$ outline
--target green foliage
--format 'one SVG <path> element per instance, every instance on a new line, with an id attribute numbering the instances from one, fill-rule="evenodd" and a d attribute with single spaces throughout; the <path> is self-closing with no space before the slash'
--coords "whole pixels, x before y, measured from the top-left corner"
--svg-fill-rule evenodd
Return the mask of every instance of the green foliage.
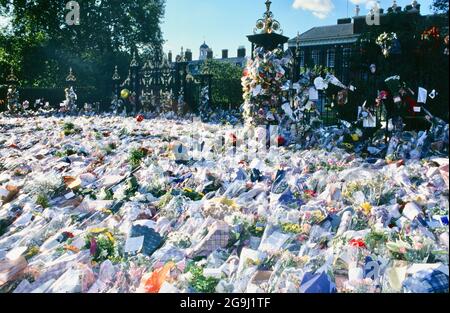
<path id="1" fill-rule="evenodd" d="M 367 234 L 364 240 L 365 243 L 369 250 L 372 251 L 381 246 L 384 246 L 388 240 L 388 237 L 386 233 L 380 232 L 378 232 L 373 230 L 368 234 Z"/>
<path id="2" fill-rule="evenodd" d="M 172 191 L 170 191 L 161 196 L 160 198 L 156 205 L 157 208 L 160 209 L 161 209 L 167 206 L 173 198 Z"/>
<path id="3" fill-rule="evenodd" d="M 94 253 L 92 256 L 93 261 L 100 263 L 107 260 L 115 261 L 119 259 L 119 255 L 118 248 L 116 244 L 116 241 L 110 232 L 106 230 L 106 232 L 98 234 L 88 234 L 85 239 L 85 249 L 91 249 L 91 243 L 95 241 L 96 249 L 92 249 Z"/>
<path id="4" fill-rule="evenodd" d="M 149 187 L 148 192 L 151 193 L 154 197 L 159 198 L 163 196 L 167 193 L 167 191 L 164 187 L 160 186 L 154 186 L 150 188 Z"/>
<path id="5" fill-rule="evenodd" d="M 49 206 L 49 200 L 47 196 L 43 194 L 40 194 L 37 196 L 36 203 L 44 208 L 48 208 Z"/>
<path id="6" fill-rule="evenodd" d="M 77 154 L 77 151 L 76 151 L 72 149 L 67 149 L 63 151 L 59 151 L 55 152 L 55 156 L 61 158 Z"/>
<path id="7" fill-rule="evenodd" d="M 316 73 L 314 74 L 318 76 L 320 75 L 324 75 L 328 73 L 334 74 L 335 73 L 334 69 L 321 65 L 315 65 L 311 67 L 300 67 L 300 73 L 303 74 L 309 72 Z"/>
<path id="8" fill-rule="evenodd" d="M 114 199 L 114 192 L 110 189 L 103 189 L 100 194 L 99 198 L 101 198 L 103 200 L 109 201 Z"/>
<path id="9" fill-rule="evenodd" d="M 29 247 L 25 254 L 25 258 L 28 260 L 32 259 L 32 258 L 38 254 L 40 250 L 38 246 L 33 246 Z"/>
<path id="10" fill-rule="evenodd" d="M 125 192 L 125 197 L 129 199 L 135 195 L 139 188 L 139 185 L 137 180 L 136 177 L 133 176 L 127 180 L 127 188 Z"/>
<path id="11" fill-rule="evenodd" d="M 63 124 L 62 130 L 65 136 L 69 136 L 71 135 L 80 133 L 82 131 L 78 128 L 76 128 L 76 126 L 72 123 L 68 122 Z"/>
<path id="12" fill-rule="evenodd" d="M 70 66 L 74 70 L 79 82 L 85 86 L 94 86 L 105 95 L 110 96 L 110 82 L 114 65 L 118 65 L 124 75 L 131 59 L 131 52 L 138 50 L 145 55 L 155 52 L 160 53 L 163 41 L 160 23 L 164 15 L 165 0 L 102 1 L 90 0 L 78 0 L 80 7 L 80 25 L 68 26 L 65 21 L 65 15 L 70 12 L 66 9 L 66 0 L 31 1 L 20 1 L 0 0 L 0 14 L 11 17 L 11 31 L 7 32 L 0 30 L 0 74 L 2 78 L 13 66 L 23 85 L 39 87 L 55 87 L 64 83 Z"/>
<path id="13" fill-rule="evenodd" d="M 449 1 L 447 0 L 434 0 L 432 5 L 432 9 L 437 13 L 447 13 L 448 15 L 449 9 Z"/>
<path id="14" fill-rule="evenodd" d="M 188 188 L 186 188 L 182 191 L 182 195 L 192 200 L 193 201 L 198 201 L 202 200 L 205 195 L 203 193 L 199 193 Z"/>
<path id="15" fill-rule="evenodd" d="M 217 286 L 220 280 L 210 277 L 206 278 L 203 273 L 203 268 L 197 266 L 193 263 L 192 263 L 188 265 L 187 270 L 191 275 L 192 273 L 192 278 L 190 281 L 191 286 L 199 293 L 214 293 Z"/>
<path id="16" fill-rule="evenodd" d="M 228 242 L 227 248 L 231 248 L 233 246 L 237 244 L 242 244 L 246 241 L 253 237 L 261 238 L 263 235 L 266 227 L 262 221 L 257 221 L 253 223 L 249 223 L 248 221 L 243 221 L 240 228 L 240 232 L 236 232 L 232 231 L 230 234 L 230 238 Z"/>
<path id="17" fill-rule="evenodd" d="M 130 165 L 134 168 L 136 168 L 140 165 L 142 161 L 146 156 L 146 154 L 143 149 L 132 149 L 129 156 L 128 161 Z"/>
<path id="18" fill-rule="evenodd" d="M 97 196 L 95 190 L 88 188 L 78 188 L 80 189 L 75 190 L 75 194 L 84 198 L 86 198 L 88 197 L 94 200 L 97 200 Z"/>
<path id="19" fill-rule="evenodd" d="M 212 84 L 212 101 L 214 106 L 226 109 L 230 108 L 238 108 L 242 103 L 242 90 L 241 81 L 243 69 L 242 68 L 233 64 L 224 62 L 220 62 L 216 60 L 208 60 L 201 66 L 201 73 L 208 73 L 213 75 Z"/>
<path id="20" fill-rule="evenodd" d="M 3 219 L 1 220 L 0 221 L 0 236 L 2 236 L 6 233 L 8 228 L 11 224 L 13 222 L 10 220 Z"/>
<path id="21" fill-rule="evenodd" d="M 107 155 L 112 155 L 117 148 L 117 145 L 114 143 L 108 143 L 103 149 L 104 153 Z"/>

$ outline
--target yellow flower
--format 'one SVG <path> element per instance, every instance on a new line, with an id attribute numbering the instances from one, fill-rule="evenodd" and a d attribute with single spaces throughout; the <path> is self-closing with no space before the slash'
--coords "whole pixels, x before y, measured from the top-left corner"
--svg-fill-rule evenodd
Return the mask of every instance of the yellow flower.
<path id="1" fill-rule="evenodd" d="M 109 231 L 105 233 L 108 239 L 113 243 L 115 242 L 115 240 L 111 233 Z"/>
<path id="2" fill-rule="evenodd" d="M 113 214 L 112 211 L 106 208 L 102 208 L 98 210 L 101 211 L 103 213 L 107 214 L 111 214 L 112 215 Z"/>
<path id="3" fill-rule="evenodd" d="M 282 225 L 283 230 L 288 233 L 298 234 L 302 232 L 302 227 L 300 225 L 291 223 L 287 223 L 287 224 Z"/>
<path id="4" fill-rule="evenodd" d="M 90 233 L 95 234 L 100 234 L 105 232 L 108 231 L 107 228 L 94 228 L 90 230 Z"/>
<path id="5" fill-rule="evenodd" d="M 237 207 L 237 205 L 235 201 L 231 199 L 229 199 L 225 197 L 223 198 L 216 199 L 216 202 L 222 204 L 226 206 L 233 207 L 233 208 Z"/>
<path id="6" fill-rule="evenodd" d="M 343 146 L 347 149 L 353 149 L 353 145 L 348 143 L 343 143 Z"/>
<path id="7" fill-rule="evenodd" d="M 300 262 L 303 263 L 307 263 L 309 260 L 310 259 L 309 256 L 305 256 L 307 255 L 300 257 Z"/>
<path id="8" fill-rule="evenodd" d="M 313 216 L 316 220 L 322 220 L 324 217 L 323 213 L 319 210 L 316 210 L 315 212 L 314 210 L 312 214 Z"/>
<path id="9" fill-rule="evenodd" d="M 360 140 L 360 137 L 356 134 L 354 134 L 351 136 L 353 141 L 356 142 Z"/>
<path id="10" fill-rule="evenodd" d="M 369 215 L 370 214 L 372 209 L 372 205 L 370 203 L 366 202 L 361 205 L 361 208 L 366 215 Z"/>

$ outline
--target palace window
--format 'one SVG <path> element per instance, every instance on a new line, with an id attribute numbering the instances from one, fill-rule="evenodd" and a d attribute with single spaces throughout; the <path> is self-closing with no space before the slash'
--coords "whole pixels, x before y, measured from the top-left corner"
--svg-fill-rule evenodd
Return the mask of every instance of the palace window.
<path id="1" fill-rule="evenodd" d="M 330 68 L 334 68 L 335 66 L 336 54 L 335 49 L 328 49 L 327 54 L 327 67 Z"/>
<path id="2" fill-rule="evenodd" d="M 318 50 L 313 50 L 311 56 L 312 56 L 312 60 L 314 65 L 320 65 L 320 51 Z"/>
<path id="3" fill-rule="evenodd" d="M 344 48 L 343 51 L 343 60 L 342 65 L 344 68 L 348 68 L 349 66 L 352 53 L 352 49 L 350 48 Z"/>
<path id="4" fill-rule="evenodd" d="M 305 51 L 300 51 L 300 59 L 299 63 L 300 67 L 303 67 L 301 68 L 305 67 Z"/>

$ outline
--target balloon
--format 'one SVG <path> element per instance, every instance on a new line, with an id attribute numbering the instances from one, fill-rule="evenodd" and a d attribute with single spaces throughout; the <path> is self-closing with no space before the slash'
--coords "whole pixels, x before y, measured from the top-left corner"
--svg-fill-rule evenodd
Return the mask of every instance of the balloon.
<path id="1" fill-rule="evenodd" d="M 127 89 L 123 89 L 121 92 L 121 98 L 125 100 L 129 98 L 130 94 L 130 91 Z"/>

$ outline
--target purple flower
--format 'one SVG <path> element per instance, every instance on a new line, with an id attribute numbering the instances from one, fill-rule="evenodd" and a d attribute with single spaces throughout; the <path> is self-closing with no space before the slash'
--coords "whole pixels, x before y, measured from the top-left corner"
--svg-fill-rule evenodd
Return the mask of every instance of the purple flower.
<path id="1" fill-rule="evenodd" d="M 95 239 L 96 238 L 92 238 L 90 242 L 90 253 L 92 256 L 96 256 L 95 255 L 97 251 L 97 243 Z"/>

